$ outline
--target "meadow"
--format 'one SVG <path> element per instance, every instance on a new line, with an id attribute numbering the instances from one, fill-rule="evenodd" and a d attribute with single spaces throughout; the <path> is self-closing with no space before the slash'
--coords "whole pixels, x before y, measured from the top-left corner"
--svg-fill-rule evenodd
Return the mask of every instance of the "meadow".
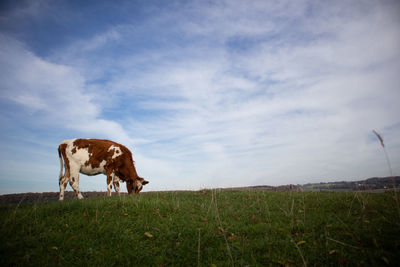
<path id="1" fill-rule="evenodd" d="M 345 266 L 367 265 L 396 266 L 400 260 L 400 228 L 399 207 L 393 192 L 377 193 L 348 192 L 344 193 L 322 192 L 274 192 L 259 190 L 230 191 L 226 190 L 204 190 L 181 192 L 153 192 L 130 196 L 126 195 L 54 202 L 0 205 L 0 236 L 1 266 L 196 266 Z"/>

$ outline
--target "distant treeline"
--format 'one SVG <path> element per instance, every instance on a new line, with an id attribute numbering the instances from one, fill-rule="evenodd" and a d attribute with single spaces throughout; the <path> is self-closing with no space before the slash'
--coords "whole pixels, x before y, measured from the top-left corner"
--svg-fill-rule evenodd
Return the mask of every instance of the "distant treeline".
<path id="1" fill-rule="evenodd" d="M 360 191 L 368 190 L 387 189 L 400 188 L 400 176 L 396 176 L 394 177 L 387 177 L 381 178 L 375 177 L 360 181 L 352 181 L 348 182 L 344 181 L 337 182 L 321 183 L 311 183 L 303 185 L 302 188 L 307 191 L 310 190 L 337 190 Z"/>
<path id="2" fill-rule="evenodd" d="M 376 177 L 358 181 L 349 181 L 331 182 L 309 183 L 301 185 L 300 184 L 294 185 L 293 184 L 276 186 L 262 185 L 246 187 L 242 187 L 228 188 L 228 190 L 241 190 L 252 189 L 257 190 L 280 191 L 314 191 L 323 190 L 336 191 L 334 190 L 343 191 L 356 191 L 375 190 L 382 189 L 386 190 L 390 190 L 394 188 L 400 188 L 400 176 L 396 176 L 394 177 Z"/>

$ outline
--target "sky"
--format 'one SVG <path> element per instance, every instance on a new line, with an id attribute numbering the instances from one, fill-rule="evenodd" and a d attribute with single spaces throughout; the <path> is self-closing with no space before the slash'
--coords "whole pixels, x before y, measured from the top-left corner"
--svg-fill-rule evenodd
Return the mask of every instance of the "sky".
<path id="1" fill-rule="evenodd" d="M 384 152 L 372 130 L 382 135 L 394 175 L 400 175 L 400 3 L 395 0 L 308 1 L 238 0 L 216 1 L 144 1 L 2 0 L 0 8 L 0 194 L 57 191 L 60 166 L 57 150 L 60 141 L 73 138 L 96 138 L 113 140 L 131 148 L 139 175 L 150 181 L 143 191 L 170 190 L 196 190 L 208 188 L 266 185 L 303 184 L 312 182 L 349 181 L 390 175 Z M 80 191 L 106 191 L 106 176 L 80 176 Z"/>

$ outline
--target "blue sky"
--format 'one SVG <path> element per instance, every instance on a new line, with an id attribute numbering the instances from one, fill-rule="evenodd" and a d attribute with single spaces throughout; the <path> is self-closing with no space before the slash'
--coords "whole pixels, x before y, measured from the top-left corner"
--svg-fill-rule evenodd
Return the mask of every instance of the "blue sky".
<path id="1" fill-rule="evenodd" d="M 132 150 L 139 174 L 151 182 L 144 190 L 168 190 L 260 185 L 300 184 L 312 182 L 350 180 L 389 175 L 383 152 L 371 130 L 376 130 L 383 135 L 394 173 L 400 174 L 400 3 L 394 0 L 364 1 L 141 1 L 2 1 L 0 5 L 0 124 L 0 193 L 58 191 L 59 161 L 56 148 L 62 140 L 73 138 L 99 138 L 110 139 L 126 145 Z M 81 191 L 106 190 L 105 176 L 91 177 L 81 175 Z"/>

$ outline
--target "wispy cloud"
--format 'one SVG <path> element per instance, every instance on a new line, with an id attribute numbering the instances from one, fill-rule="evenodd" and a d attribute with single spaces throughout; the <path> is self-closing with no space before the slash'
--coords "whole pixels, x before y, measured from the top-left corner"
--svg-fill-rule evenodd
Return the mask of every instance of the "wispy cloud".
<path id="1" fill-rule="evenodd" d="M 87 87 L 85 78 L 75 69 L 64 65 L 52 63 L 36 56 L 19 42 L 12 38 L 1 35 L 2 50 L 0 54 L 0 60 L 1 64 L 4 68 L 1 74 L 2 85 L 1 83 L 2 98 L 12 101 L 21 105 L 25 112 L 32 114 L 41 114 L 37 117 L 45 121 L 49 125 L 78 131 L 88 135 L 102 135 L 112 138 L 120 138 L 127 142 L 131 140 L 119 124 L 113 121 L 107 120 L 101 118 L 101 106 L 97 105 L 95 95 L 87 92 Z"/>
<path id="2" fill-rule="evenodd" d="M 353 168 L 366 158 L 354 155 L 366 152 L 367 146 L 356 147 L 368 134 L 374 124 L 384 128 L 399 123 L 394 117 L 398 110 L 395 103 L 399 95 L 395 87 L 396 79 L 393 75 L 400 67 L 391 59 L 400 57 L 396 48 L 400 43 L 396 29 L 395 16 L 383 17 L 389 10 L 379 8 L 373 10 L 366 16 L 357 13 L 355 18 L 349 14 L 341 15 L 344 6 L 337 7 L 336 12 L 329 12 L 324 8 L 322 13 L 329 13 L 330 17 L 306 18 L 307 5 L 287 10 L 285 6 L 271 8 L 278 11 L 272 19 L 264 18 L 256 25 L 253 14 L 259 10 L 249 10 L 239 17 L 254 27 L 243 28 L 233 23 L 234 16 L 242 10 L 226 4 L 221 7 L 207 7 L 199 11 L 197 19 L 206 23 L 198 26 L 199 30 L 193 30 L 193 23 L 181 29 L 189 41 L 190 45 L 180 49 L 181 56 L 174 50 L 163 53 L 174 57 L 158 58 L 151 70 L 130 80 L 129 66 L 124 75 L 116 76 L 118 91 L 122 87 L 128 88 L 132 95 L 147 95 L 144 101 L 134 101 L 145 110 L 162 110 L 158 118 L 149 122 L 132 122 L 146 136 L 152 136 L 154 140 L 154 155 L 161 153 L 160 158 L 177 156 L 176 160 L 181 160 L 189 155 L 198 160 L 198 164 L 190 167 L 196 175 L 204 171 L 209 178 L 214 171 L 224 185 L 224 177 L 229 177 L 232 184 L 244 183 L 240 178 L 249 175 L 248 182 L 261 181 L 272 183 L 295 181 L 323 176 L 362 176 L 372 172 L 372 167 L 362 172 Z M 256 46 L 245 49 L 245 53 L 238 53 L 229 47 L 229 40 L 243 36 L 244 40 L 258 38 L 260 33 L 276 35 L 276 39 L 265 37 L 257 40 Z M 218 164 L 229 163 L 229 167 L 213 168 L 215 160 Z M 206 41 L 190 42 L 198 36 L 207 36 Z M 175 101 L 164 100 L 166 94 Z M 289 31 L 289 26 L 295 26 L 295 31 Z M 271 177 L 278 177 L 279 182 L 274 181 Z M 171 143 L 175 136 L 181 137 Z M 209 50 L 211 45 L 208 41 L 216 46 Z M 133 56 L 132 65 L 136 63 Z"/>

